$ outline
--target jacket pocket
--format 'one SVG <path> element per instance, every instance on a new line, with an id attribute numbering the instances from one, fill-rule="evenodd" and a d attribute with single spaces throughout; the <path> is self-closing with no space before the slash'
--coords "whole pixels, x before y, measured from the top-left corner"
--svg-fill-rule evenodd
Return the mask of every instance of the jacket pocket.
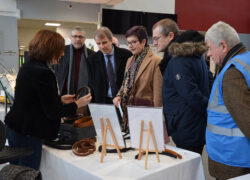
<path id="1" fill-rule="evenodd" d="M 176 127 L 176 122 L 177 110 L 171 111 L 168 110 L 164 111 L 165 118 L 167 126 L 167 129 L 170 135 L 175 129 L 176 131 L 177 125 Z"/>

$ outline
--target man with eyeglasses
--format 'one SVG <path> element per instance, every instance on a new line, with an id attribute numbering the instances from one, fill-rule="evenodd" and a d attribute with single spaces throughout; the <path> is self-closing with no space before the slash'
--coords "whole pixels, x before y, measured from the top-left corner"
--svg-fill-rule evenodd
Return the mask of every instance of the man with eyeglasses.
<path id="1" fill-rule="evenodd" d="M 113 44 L 112 40 L 113 38 L 112 32 L 106 27 L 100 27 L 95 33 L 94 38 L 99 49 L 99 51 L 92 55 L 88 58 L 89 78 L 89 85 L 91 89 L 92 98 L 92 102 L 109 104 L 113 104 L 113 99 L 116 95 L 121 86 L 123 79 L 126 63 L 129 57 L 133 55 L 131 53 L 128 49 L 120 48 Z"/>
<path id="2" fill-rule="evenodd" d="M 208 101 L 209 91 L 208 70 L 203 55 L 207 49 L 204 41 L 204 37 L 199 32 L 192 30 L 186 31 L 179 35 L 178 34 L 179 30 L 177 24 L 173 21 L 169 19 L 163 19 L 155 24 L 153 27 L 153 36 L 154 44 L 157 48 L 158 51 L 165 51 L 163 61 L 160 65 L 163 74 L 162 91 L 163 110 L 169 136 L 171 136 L 177 147 L 202 154 L 203 148 L 205 141 L 206 113 L 206 109 Z"/>
<path id="3" fill-rule="evenodd" d="M 66 94 L 75 94 L 78 89 L 84 86 L 88 85 L 88 78 L 87 63 L 86 61 L 87 57 L 94 53 L 95 52 L 85 46 L 86 35 L 85 31 L 82 28 L 78 27 L 72 29 L 70 37 L 71 43 L 71 44 L 66 46 L 65 49 L 64 56 L 60 59 L 58 65 L 54 66 L 55 71 L 58 81 L 59 88 L 61 95 Z"/>
<path id="4" fill-rule="evenodd" d="M 163 19 L 154 24 L 153 29 L 152 27 L 153 37 L 153 43 L 156 48 L 158 52 L 164 52 L 164 55 L 161 63 L 160 64 L 160 69 L 163 75 L 163 73 L 171 57 L 168 52 L 168 47 L 176 38 L 179 34 L 179 30 L 178 26 L 175 21 L 171 20 L 173 19 L 165 18 L 167 19 Z"/>
<path id="5" fill-rule="evenodd" d="M 83 29 L 79 27 L 76 27 L 71 30 L 70 39 L 72 44 L 65 46 L 64 56 L 59 60 L 58 64 L 53 67 L 56 76 L 58 81 L 58 87 L 61 95 L 68 94 L 76 94 L 77 90 L 83 87 L 88 85 L 88 76 L 87 57 L 95 52 L 85 46 L 86 34 Z M 56 140 L 50 141 L 45 141 L 44 143 L 50 146 L 55 147 L 61 149 L 71 149 L 73 144 L 76 140 L 70 136 L 66 136 L 62 132 Z M 78 114 L 89 115 L 89 111 L 86 105 L 85 107 L 78 108 L 77 111 Z M 60 129 L 61 127 L 61 132 L 66 131 L 63 129 L 69 129 L 66 123 L 62 123 Z M 70 133 L 70 131 L 67 132 Z"/>

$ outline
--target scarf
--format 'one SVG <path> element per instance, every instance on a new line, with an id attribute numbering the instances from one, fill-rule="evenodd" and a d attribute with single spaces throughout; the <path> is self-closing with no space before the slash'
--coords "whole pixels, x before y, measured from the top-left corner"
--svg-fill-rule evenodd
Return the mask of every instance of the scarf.
<path id="1" fill-rule="evenodd" d="M 122 87 L 123 87 L 120 92 L 121 100 L 121 105 L 123 112 L 123 116 L 124 116 L 123 120 L 123 124 L 122 127 L 124 132 L 128 131 L 128 119 L 127 110 L 127 106 L 129 99 L 130 96 L 133 95 L 134 92 L 133 91 L 135 83 L 135 79 L 141 64 L 148 52 L 149 48 L 150 47 L 145 47 L 143 51 L 137 56 L 133 56 L 132 59 L 132 60 L 127 71 L 125 72 Z"/>
<path id="2" fill-rule="evenodd" d="M 83 49 L 80 62 L 79 72 L 78 85 L 78 89 L 79 89 L 84 86 L 87 86 L 88 84 L 88 79 L 87 64 L 86 60 L 88 56 L 87 49 L 85 45 L 84 44 Z M 74 84 L 75 74 L 75 67 L 74 52 L 72 44 L 70 46 L 70 55 L 69 66 L 69 70 L 67 82 L 67 94 L 72 94 L 76 93 L 75 90 Z"/>
<path id="3" fill-rule="evenodd" d="M 229 60 L 234 56 L 238 54 L 238 53 L 242 51 L 246 51 L 246 49 L 243 43 L 239 43 L 236 45 L 232 48 L 231 48 L 223 60 L 222 66 L 218 67 L 220 66 L 216 65 L 215 74 L 214 80 L 216 78 L 221 71 L 228 61 Z"/>
<path id="4" fill-rule="evenodd" d="M 222 70 L 227 63 L 228 61 L 229 60 L 234 56 L 240 52 L 241 50 L 245 49 L 245 46 L 241 43 L 239 43 L 236 45 L 232 48 L 231 48 L 227 54 L 224 59 L 221 68 L 220 66 L 219 72 Z"/>

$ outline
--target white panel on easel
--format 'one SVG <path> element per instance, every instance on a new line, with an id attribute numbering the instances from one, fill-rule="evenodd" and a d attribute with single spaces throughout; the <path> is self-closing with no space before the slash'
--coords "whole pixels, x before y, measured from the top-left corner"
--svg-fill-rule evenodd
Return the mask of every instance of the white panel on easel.
<path id="1" fill-rule="evenodd" d="M 153 130 L 154 132 L 158 150 L 163 152 L 164 148 L 164 140 L 163 121 L 162 108 L 154 107 L 148 107 L 128 106 L 128 114 L 129 124 L 131 143 L 132 147 L 137 148 L 139 148 L 140 141 L 141 121 L 142 120 L 144 120 L 144 129 L 148 130 L 149 128 L 149 121 L 152 121 Z M 148 131 L 143 131 L 142 145 L 142 149 L 146 149 L 146 143 Z M 152 151 L 155 149 L 153 144 L 152 135 L 150 138 L 149 146 L 149 150 Z"/>
<path id="2" fill-rule="evenodd" d="M 124 147 L 124 141 L 121 130 L 119 121 L 117 115 L 116 110 L 114 105 L 102 104 L 97 104 L 91 103 L 88 105 L 90 110 L 91 114 L 94 124 L 97 135 L 98 140 L 101 144 L 102 142 L 102 136 L 100 118 L 102 117 L 104 121 L 104 127 L 107 123 L 106 122 L 106 118 L 109 118 L 110 123 L 114 132 L 118 145 L 119 146 Z M 113 145 L 115 145 L 109 130 L 107 132 L 106 144 Z"/>

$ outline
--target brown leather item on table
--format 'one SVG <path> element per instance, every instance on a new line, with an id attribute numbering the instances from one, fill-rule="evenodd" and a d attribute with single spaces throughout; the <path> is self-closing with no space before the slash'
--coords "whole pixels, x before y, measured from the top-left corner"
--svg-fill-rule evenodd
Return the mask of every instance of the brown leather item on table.
<path id="1" fill-rule="evenodd" d="M 89 138 L 85 138 L 85 139 L 78 141 L 72 146 L 72 151 L 75 155 L 80 156 L 86 156 L 95 152 L 96 149 L 95 142 L 94 140 Z"/>
<path id="2" fill-rule="evenodd" d="M 88 116 L 84 116 L 86 117 L 82 117 L 82 118 L 75 121 L 74 121 L 73 125 L 75 125 L 73 126 L 79 128 L 93 126 L 94 125 L 93 122 L 92 117 Z"/>
<path id="3" fill-rule="evenodd" d="M 165 152 L 167 152 L 176 156 L 180 159 L 182 159 L 182 156 L 174 151 L 167 149 L 165 149 Z"/>

